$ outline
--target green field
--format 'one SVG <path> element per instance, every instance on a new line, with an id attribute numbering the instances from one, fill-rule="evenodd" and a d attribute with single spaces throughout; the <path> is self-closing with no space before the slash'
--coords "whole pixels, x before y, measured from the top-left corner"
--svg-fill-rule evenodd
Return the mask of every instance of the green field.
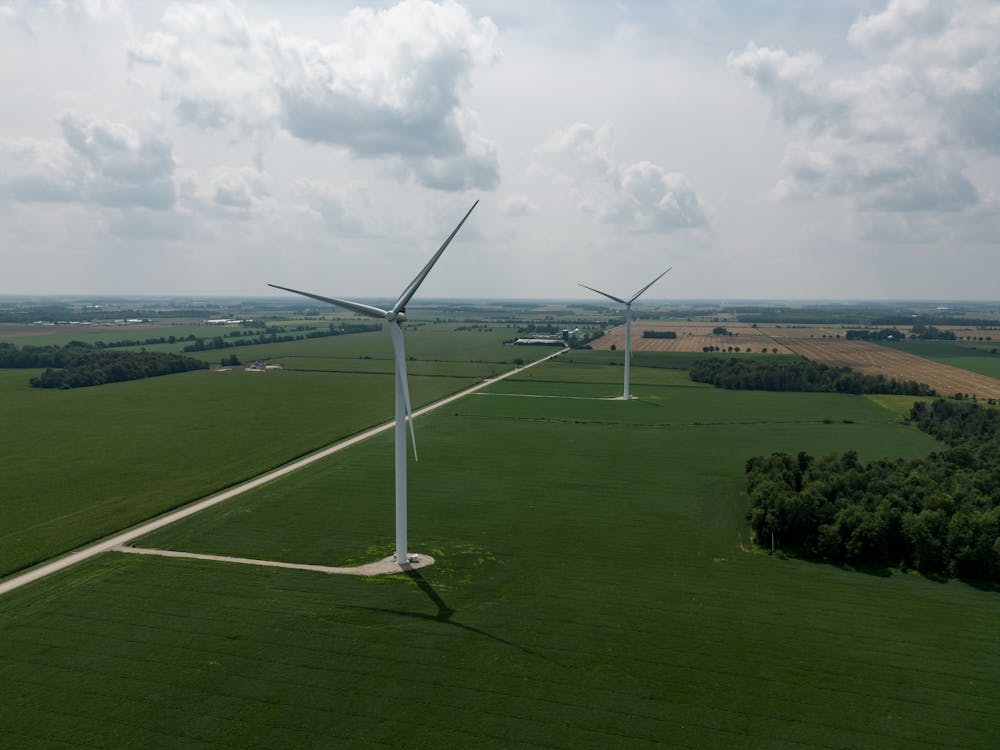
<path id="1" fill-rule="evenodd" d="M 709 747 L 870 748 L 996 747 L 1000 741 L 1000 602 L 997 592 L 885 570 L 859 572 L 752 551 L 747 544 L 742 470 L 747 456 L 778 450 L 819 454 L 856 448 L 862 459 L 922 455 L 939 445 L 899 419 L 902 408 L 865 397 L 744 392 L 665 384 L 639 386 L 634 403 L 591 399 L 592 392 L 609 390 L 600 367 L 555 380 L 553 363 L 542 382 L 504 382 L 416 421 L 421 461 L 410 466 L 410 548 L 436 556 L 438 563 L 415 574 L 372 579 L 113 553 L 4 597 L 0 618 L 0 732 L 12 747 L 173 747 Z M 386 434 L 140 541 L 139 545 L 299 562 L 353 565 L 392 552 L 392 435 Z"/>
<path id="2" fill-rule="evenodd" d="M 2 498 L 4 519 L 0 527 L 0 577 L 251 477 L 393 417 L 393 360 L 337 357 L 350 345 L 381 354 L 390 351 L 386 332 L 292 342 L 281 346 L 292 363 L 288 369 L 263 373 L 205 371 L 66 391 L 29 388 L 28 379 L 38 371 L 0 369 L 0 454 L 6 458 Z M 459 361 L 463 344 L 474 354 L 511 352 L 500 343 L 504 333 L 421 334 L 419 326 L 413 336 L 416 349 L 455 359 L 410 362 L 410 386 L 414 409 L 512 367 L 501 362 Z M 550 352 L 534 351 L 527 355 L 541 356 Z"/>
<path id="3" fill-rule="evenodd" d="M 893 349 L 897 349 L 935 361 L 961 368 L 996 378 L 1000 378 L 1000 354 L 994 354 L 990 352 L 1000 346 L 1000 342 L 975 342 L 932 340 L 908 340 L 889 344 L 883 341 L 879 343 Z"/>

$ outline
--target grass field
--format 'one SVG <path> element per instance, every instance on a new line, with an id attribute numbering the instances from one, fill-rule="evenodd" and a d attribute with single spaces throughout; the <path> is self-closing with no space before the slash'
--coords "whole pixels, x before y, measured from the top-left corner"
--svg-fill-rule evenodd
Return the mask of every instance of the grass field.
<path id="1" fill-rule="evenodd" d="M 3 521 L 0 527 L 0 577 L 248 478 L 370 426 L 393 418 L 393 365 L 390 359 L 318 357 L 324 351 L 346 352 L 345 343 L 380 352 L 388 346 L 385 332 L 288 343 L 282 349 L 310 366 L 270 373 L 200 372 L 66 391 L 35 390 L 27 385 L 33 371 L 0 369 L 0 455 L 4 455 Z M 499 362 L 460 362 L 460 346 L 467 345 L 476 358 L 483 352 L 510 352 L 499 343 L 502 334 L 465 333 L 459 339 L 440 337 L 429 349 L 454 361 L 411 361 L 410 385 L 414 409 L 511 367 Z"/>
<path id="2" fill-rule="evenodd" d="M 638 402 L 586 400 L 605 375 L 596 369 L 594 384 L 578 373 L 532 394 L 530 378 L 515 383 L 528 397 L 495 395 L 515 384 L 505 382 L 416 421 L 422 461 L 410 467 L 410 547 L 434 555 L 439 563 L 416 574 L 368 580 L 198 561 L 112 554 L 5 596 L 0 618 L 0 733 L 16 747 L 399 747 L 996 747 L 1000 741 L 1000 603 L 996 592 L 881 570 L 857 572 L 747 550 L 742 489 L 745 458 L 774 450 L 820 454 L 854 448 L 863 458 L 922 455 L 938 444 L 899 420 L 899 413 L 865 397 L 737 392 L 660 384 L 637 387 Z M 387 434 L 139 542 L 151 546 L 301 562 L 350 565 L 388 555 L 392 547 L 391 436 Z"/>

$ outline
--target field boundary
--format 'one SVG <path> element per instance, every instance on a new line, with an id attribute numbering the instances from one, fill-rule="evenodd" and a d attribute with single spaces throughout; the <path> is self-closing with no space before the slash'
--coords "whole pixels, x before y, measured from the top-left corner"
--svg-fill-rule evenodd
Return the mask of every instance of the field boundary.
<path id="1" fill-rule="evenodd" d="M 184 519 L 270 482 L 394 428 L 394 419 L 326 447 L 305 457 L 263 474 L 222 492 L 208 497 L 126 531 L 118 533 L 51 561 L 44 562 L 28 570 L 0 582 L 0 596 L 30 583 L 71 567 L 98 555 L 126 545 L 140 537 Z M 570 349 L 561 349 L 551 354 L 491 378 L 414 411 L 413 418 L 426 414 L 566 352 Z"/>

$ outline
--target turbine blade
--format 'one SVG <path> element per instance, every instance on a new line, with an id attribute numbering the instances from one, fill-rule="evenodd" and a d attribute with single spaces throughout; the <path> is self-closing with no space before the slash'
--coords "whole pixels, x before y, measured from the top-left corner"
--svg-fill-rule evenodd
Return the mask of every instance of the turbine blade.
<path id="1" fill-rule="evenodd" d="M 400 383 L 404 397 L 406 416 L 409 423 L 411 438 L 415 461 L 418 460 L 411 404 L 409 392 L 404 340 L 401 325 L 397 322 L 391 322 L 390 327 L 392 341 L 396 362 L 396 376 Z"/>
<path id="2" fill-rule="evenodd" d="M 322 296 L 277 285 L 273 284 L 268 284 L 268 286 L 286 291 L 344 308 L 359 314 L 376 318 L 385 318 L 387 314 L 385 310 L 364 304 L 336 298 Z"/>
<path id="3" fill-rule="evenodd" d="M 404 290 L 392 308 L 393 315 L 404 309 L 426 277 L 441 255 L 461 228 L 469 216 L 478 204 L 477 199 L 470 209 L 422 270 Z"/>
<path id="4" fill-rule="evenodd" d="M 578 285 L 585 288 L 602 295 L 617 302 L 621 303 L 626 304 L 626 300 L 620 298 L 616 296 L 610 294 L 588 286 L 578 282 Z"/>
<path id="5" fill-rule="evenodd" d="M 641 289 L 637 292 L 633 296 L 629 301 L 630 303 L 633 302 L 642 294 L 672 269 L 672 267 L 668 267 L 667 269 Z"/>

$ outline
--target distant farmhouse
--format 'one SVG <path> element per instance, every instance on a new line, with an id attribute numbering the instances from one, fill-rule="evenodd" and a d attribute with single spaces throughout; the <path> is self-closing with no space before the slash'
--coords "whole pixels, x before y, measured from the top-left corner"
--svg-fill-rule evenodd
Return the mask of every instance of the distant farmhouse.
<path id="1" fill-rule="evenodd" d="M 564 329 L 557 335 L 539 336 L 528 338 L 518 338 L 513 341 L 513 345 L 542 346 L 561 346 L 568 347 L 570 341 L 580 338 L 583 334 L 579 328 L 572 329 Z"/>

